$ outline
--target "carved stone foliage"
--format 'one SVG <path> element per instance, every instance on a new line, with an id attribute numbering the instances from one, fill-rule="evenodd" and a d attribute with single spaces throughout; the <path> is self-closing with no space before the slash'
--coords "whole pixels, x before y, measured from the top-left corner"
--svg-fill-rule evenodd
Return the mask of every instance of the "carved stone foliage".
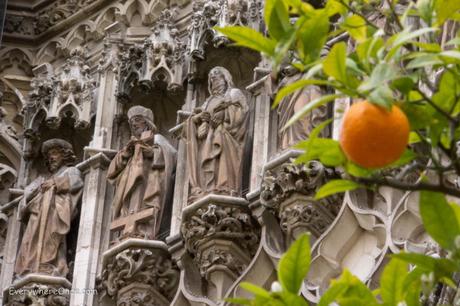
<path id="1" fill-rule="evenodd" d="M 213 44 L 217 47 L 229 42 L 225 36 L 219 34 L 211 29 L 215 26 L 222 27 L 234 25 L 240 25 L 258 27 L 260 21 L 262 1 L 258 0 L 252 0 L 248 1 L 242 0 L 219 0 L 215 1 L 205 0 L 195 0 L 193 6 L 192 25 L 188 28 L 191 34 L 188 45 L 188 49 L 193 58 L 198 59 L 204 59 L 204 49 L 206 38 L 206 34 L 210 32 Z"/>
<path id="2" fill-rule="evenodd" d="M 116 248 L 114 252 L 108 251 L 104 256 L 104 268 L 101 276 L 99 279 L 99 287 L 102 297 L 106 295 L 117 301 L 117 306 L 141 305 L 150 306 L 167 306 L 172 299 L 177 289 L 179 281 L 179 272 L 177 267 L 171 259 L 165 245 L 157 246 L 152 246 L 156 241 L 151 242 L 143 240 L 132 239 L 125 242 L 124 245 L 128 247 L 119 251 Z"/>
<path id="3" fill-rule="evenodd" d="M 204 202 L 194 204 L 187 209 L 191 208 L 189 215 L 182 223 L 181 232 L 183 236 L 187 250 L 194 256 L 194 260 L 199 268 L 202 276 L 208 278 L 209 272 L 217 266 L 223 266 L 230 270 L 235 276 L 240 275 L 243 270 L 247 267 L 250 259 L 255 253 L 259 241 L 260 231 L 251 217 L 249 209 L 246 206 L 223 204 L 218 201 L 207 201 L 209 195 Z"/>
<path id="4" fill-rule="evenodd" d="M 119 102 L 124 103 L 128 102 L 131 91 L 134 87 L 139 86 L 142 91 L 149 92 L 155 87 L 161 84 L 166 84 L 167 90 L 173 93 L 182 90 L 183 72 L 183 67 L 185 63 L 185 44 L 180 40 L 177 29 L 174 24 L 175 12 L 168 9 L 161 12 L 159 18 L 152 28 L 153 34 L 145 40 L 143 44 L 132 45 L 125 49 L 120 55 L 120 78 L 117 96 Z"/>
<path id="5" fill-rule="evenodd" d="M 4 306 L 26 306 L 30 305 L 45 306 L 65 306 L 69 305 L 70 299 L 70 292 L 71 284 L 64 278 L 47 276 L 33 275 L 29 275 L 29 276 L 17 282 L 5 291 L 4 300 Z"/>
<path id="6" fill-rule="evenodd" d="M 5 22 L 5 32 L 9 33 L 25 35 L 37 35 L 43 33 L 49 28 L 66 19 L 83 8 L 96 1 L 97 0 L 71 0 L 69 1 L 63 0 L 53 2 L 50 6 L 46 7 L 34 15 L 30 16 L 7 14 Z"/>
<path id="7" fill-rule="evenodd" d="M 81 48 L 75 48 L 72 52 L 60 71 L 56 74 L 51 65 L 47 63 L 40 65 L 34 69 L 35 76 L 31 82 L 32 89 L 29 96 L 29 102 L 24 107 L 25 132 L 24 133 L 25 138 L 29 140 L 29 146 L 33 144 L 38 138 L 38 129 L 43 121 L 51 128 L 55 129 L 59 127 L 62 119 L 69 116 L 75 120 L 74 127 L 78 129 L 85 129 L 90 126 L 91 116 L 91 110 L 93 102 L 93 94 L 95 87 L 95 82 L 91 76 L 89 66 L 84 55 L 85 51 Z M 31 153 L 26 146 L 25 158 L 30 157 Z"/>
<path id="8" fill-rule="evenodd" d="M 325 168 L 319 161 L 311 161 L 305 164 L 300 164 L 296 165 L 292 159 L 288 162 L 284 163 L 279 166 L 265 172 L 261 188 L 261 203 L 279 218 L 281 227 L 290 239 L 295 238 L 299 232 L 310 231 L 314 237 L 319 237 L 328 227 L 332 222 L 339 211 L 342 200 L 341 196 L 332 196 L 319 201 L 312 200 L 318 188 L 322 186 L 331 175 L 332 170 Z"/>

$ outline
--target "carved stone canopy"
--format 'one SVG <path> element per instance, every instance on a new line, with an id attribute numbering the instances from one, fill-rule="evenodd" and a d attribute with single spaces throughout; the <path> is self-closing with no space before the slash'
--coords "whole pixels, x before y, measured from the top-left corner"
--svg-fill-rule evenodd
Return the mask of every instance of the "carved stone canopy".
<path id="1" fill-rule="evenodd" d="M 137 239 L 129 239 L 106 251 L 103 255 L 103 269 L 102 274 L 98 279 L 98 288 L 100 292 L 100 298 L 107 296 L 115 300 L 118 306 L 138 305 L 153 306 L 168 306 L 176 291 L 179 281 L 179 272 L 177 266 L 173 262 L 168 252 L 166 244 L 159 241 L 152 241 Z"/>
<path id="2" fill-rule="evenodd" d="M 74 128 L 84 129 L 90 125 L 91 115 L 91 108 L 93 101 L 93 92 L 95 88 L 95 83 L 90 73 L 90 69 L 85 57 L 83 48 L 77 48 L 71 51 L 70 56 L 65 63 L 61 71 L 56 74 L 54 70 L 50 64 L 46 63 L 39 66 L 34 69 L 35 76 L 31 83 L 32 90 L 29 96 L 29 104 L 25 106 L 26 116 L 26 135 L 34 131 L 38 121 L 42 119 L 41 113 L 45 114 L 44 119 L 47 125 L 52 128 L 58 128 L 62 119 L 69 116 L 75 120 Z"/>
<path id="3" fill-rule="evenodd" d="M 215 1 L 207 0 L 194 0 L 193 5 L 192 25 L 189 27 L 190 37 L 188 44 L 188 53 L 196 60 L 203 60 L 205 56 L 204 49 L 208 37 L 210 36 L 215 48 L 230 43 L 227 38 L 213 29 L 214 26 L 220 27 L 241 25 L 244 26 L 250 26 L 257 29 L 260 25 L 262 1 L 258 0 L 219 0 Z"/>
<path id="4" fill-rule="evenodd" d="M 144 92 L 149 92 L 159 84 L 166 84 L 166 89 L 170 92 L 175 93 L 183 89 L 183 69 L 185 62 L 185 44 L 180 40 L 178 29 L 174 26 L 175 11 L 167 9 L 162 11 L 158 19 L 152 28 L 153 33 L 141 44 L 132 45 L 127 48 L 120 55 L 120 60 L 121 64 L 119 72 L 120 75 L 119 80 L 117 96 L 119 103 L 129 103 L 131 91 L 134 87 L 139 86 L 140 90 Z"/>

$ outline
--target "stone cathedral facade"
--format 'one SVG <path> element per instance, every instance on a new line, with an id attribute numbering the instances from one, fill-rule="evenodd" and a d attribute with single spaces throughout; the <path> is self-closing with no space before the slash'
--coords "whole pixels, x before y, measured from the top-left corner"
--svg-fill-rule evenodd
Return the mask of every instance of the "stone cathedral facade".
<path id="1" fill-rule="evenodd" d="M 252 282 L 268 289 L 276 279 L 277 262 L 290 243 L 303 232 L 310 231 L 313 252 L 311 270 L 302 287 L 302 295 L 311 302 L 316 302 L 329 283 L 346 268 L 374 287 L 389 254 L 405 250 L 429 254 L 440 252 L 422 228 L 415 194 L 384 188 L 374 192 L 362 190 L 317 201 L 313 199 L 316 190 L 335 174 L 316 160 L 303 165 L 292 162 L 300 153 L 291 146 L 306 137 L 313 127 L 329 118 L 335 119 L 323 136 L 338 138 L 340 115 L 351 101 L 337 100 L 332 107 L 321 107 L 285 131 L 281 129 L 293 113 L 314 98 L 326 92 L 328 88 L 310 87 L 284 98 L 279 109 L 271 109 L 272 98 L 280 88 L 302 77 L 287 66 L 276 81 L 271 77 L 269 64 L 258 54 L 243 48 L 232 47 L 227 39 L 214 30 L 213 26 L 244 25 L 263 31 L 263 0 L 9 0 L 0 52 L 0 240 L 1 257 L 0 292 L 2 305 L 101 306 L 155 305 L 168 306 L 229 305 L 222 301 L 228 297 L 247 297 L 248 293 L 238 287 L 241 282 Z M 453 293 L 445 289 L 438 298 L 448 300 Z"/>

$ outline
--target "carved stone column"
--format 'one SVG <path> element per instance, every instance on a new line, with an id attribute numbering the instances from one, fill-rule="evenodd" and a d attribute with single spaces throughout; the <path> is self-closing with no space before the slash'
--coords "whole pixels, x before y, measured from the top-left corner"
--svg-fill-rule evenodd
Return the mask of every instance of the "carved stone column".
<path id="1" fill-rule="evenodd" d="M 252 102 L 256 104 L 254 108 L 255 116 L 253 142 L 253 150 L 251 166 L 250 185 L 250 193 L 259 188 L 262 179 L 262 172 L 264 165 L 267 161 L 269 155 L 271 142 L 269 141 L 270 131 L 270 109 L 271 100 L 270 96 L 271 88 L 271 80 L 270 75 L 267 75 L 245 88 L 253 94 Z"/>
<path id="2" fill-rule="evenodd" d="M 71 296 L 70 304 L 75 306 L 84 305 L 88 306 L 93 305 L 95 282 L 100 251 L 100 245 L 102 241 L 102 232 L 104 213 L 104 203 L 106 191 L 106 170 L 111 160 L 104 153 L 96 150 L 87 148 L 85 151 L 87 157 L 85 161 L 79 165 L 85 177 L 84 192 L 83 190 L 80 222 L 74 267 L 72 288 L 74 292 Z"/>
<path id="3" fill-rule="evenodd" d="M 69 305 L 70 292 L 71 284 L 66 278 L 49 276 L 34 274 L 28 274 L 26 277 L 15 283 L 4 291 L 4 306 L 11 306 L 42 305 L 51 306 L 65 306 Z"/>
<path id="4" fill-rule="evenodd" d="M 185 244 L 185 248 L 191 256 L 195 265 L 199 270 L 201 277 L 205 279 L 207 284 L 205 295 L 215 302 L 221 300 L 231 285 L 246 268 L 254 255 L 259 241 L 260 231 L 251 215 L 247 201 L 241 198 L 215 195 L 208 195 L 186 208 L 183 212 L 181 231 Z"/>
<path id="5" fill-rule="evenodd" d="M 266 165 L 260 195 L 261 203 L 279 219 L 280 225 L 286 236 L 288 242 L 296 239 L 300 234 L 309 231 L 312 235 L 312 241 L 316 240 L 329 226 L 333 221 L 339 210 L 342 203 L 341 196 L 332 196 L 318 201 L 313 199 L 317 189 L 323 185 L 331 174 L 332 170 L 325 168 L 319 161 L 311 161 L 305 164 L 295 165 L 293 157 L 297 157 L 300 152 L 291 150 L 286 152 Z"/>
<path id="6" fill-rule="evenodd" d="M 177 267 L 173 262 L 168 252 L 166 244 L 159 241 L 150 241 L 138 239 L 128 239 L 105 252 L 103 256 L 103 269 L 102 274 L 99 280 L 99 287 L 101 299 L 107 298 L 116 301 L 116 306 L 135 306 L 139 305 L 150 306 L 169 306 L 173 297 L 176 292 L 179 281 L 179 272 Z"/>

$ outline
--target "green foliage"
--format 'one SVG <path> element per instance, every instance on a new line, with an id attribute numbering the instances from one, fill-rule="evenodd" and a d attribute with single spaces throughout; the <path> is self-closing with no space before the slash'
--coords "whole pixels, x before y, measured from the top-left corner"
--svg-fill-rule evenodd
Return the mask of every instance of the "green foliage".
<path id="1" fill-rule="evenodd" d="M 326 197 L 330 195 L 342 192 L 354 190 L 363 187 L 362 185 L 357 183 L 353 181 L 341 179 L 336 179 L 338 180 L 332 180 L 327 183 L 320 188 L 317 192 L 315 196 L 316 201 L 317 200 Z"/>
<path id="2" fill-rule="evenodd" d="M 387 109 L 397 104 L 408 117 L 411 128 L 409 146 L 399 160 L 383 169 L 365 169 L 348 160 L 335 139 L 321 137 L 331 120 L 321 123 L 312 131 L 307 139 L 294 146 L 305 152 L 296 159 L 297 164 L 317 160 L 329 167 L 339 168 L 338 173 L 343 173 L 342 178 L 332 179 L 318 190 L 316 199 L 358 188 L 373 188 L 384 185 L 401 189 L 420 191 L 420 214 L 427 233 L 442 247 L 442 259 L 419 254 L 406 253 L 394 254 L 381 275 L 380 288 L 373 292 L 360 280 L 348 271 L 332 282 L 317 305 L 325 306 L 335 302 L 339 305 L 353 305 L 418 306 L 425 302 L 437 283 L 453 286 L 452 273 L 460 271 L 460 205 L 447 202 L 446 195 L 460 198 L 460 190 L 445 183 L 445 178 L 454 175 L 460 176 L 460 156 L 456 146 L 460 141 L 460 33 L 446 41 L 445 24 L 449 20 L 460 21 L 460 0 L 425 0 L 411 1 L 403 11 L 396 9 L 397 0 L 387 0 L 389 8 L 383 11 L 373 0 L 328 0 L 323 8 L 316 9 L 302 0 L 269 0 L 265 2 L 264 18 L 268 37 L 249 28 L 233 27 L 218 29 L 239 45 L 261 52 L 272 62 L 272 77 L 277 77 L 281 66 L 288 61 L 303 74 L 301 79 L 279 90 L 272 106 L 277 107 L 282 99 L 309 86 L 320 86 L 327 89 L 328 94 L 310 101 L 289 120 L 285 129 L 316 108 L 345 97 L 355 100 L 365 99 Z M 270 291 L 246 284 L 241 286 L 255 295 L 254 299 L 232 301 L 244 305 L 308 305 L 298 294 L 303 280 L 309 269 L 310 253 L 307 237 L 303 237 L 294 243 L 280 262 L 278 269 L 279 289 Z M 400 173 L 412 168 L 423 169 L 419 181 L 410 183 L 394 177 L 388 178 L 389 171 Z M 375 18 L 368 17 L 377 10 L 389 23 L 385 26 L 375 24 Z M 408 21 L 416 18 L 424 20 L 416 30 Z"/>

